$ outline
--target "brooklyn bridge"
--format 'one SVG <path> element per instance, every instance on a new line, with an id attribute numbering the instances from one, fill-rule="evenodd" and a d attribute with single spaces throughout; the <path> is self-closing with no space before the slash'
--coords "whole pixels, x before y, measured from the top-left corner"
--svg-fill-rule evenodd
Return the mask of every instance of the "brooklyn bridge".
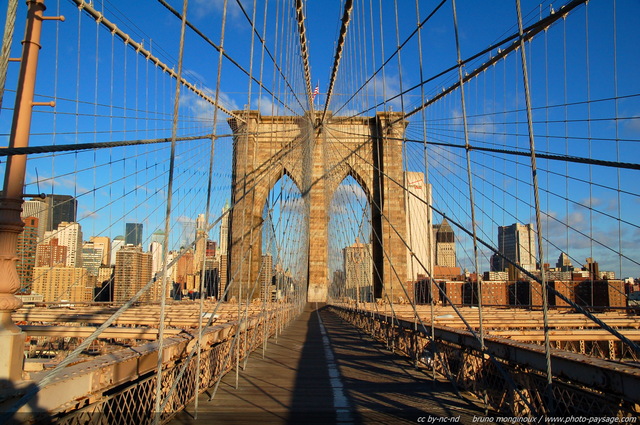
<path id="1" fill-rule="evenodd" d="M 107 0 L 8 0 L 3 8 L 4 27 L 0 65 L 0 168 L 5 174 L 0 200 L 0 411 L 1 423 L 124 424 L 263 423 L 635 423 L 640 411 L 640 192 L 638 187 L 640 142 L 640 3 L 629 1 L 588 0 L 487 2 L 460 0 L 348 0 L 317 2 L 298 0 L 145 0 L 134 2 Z"/>

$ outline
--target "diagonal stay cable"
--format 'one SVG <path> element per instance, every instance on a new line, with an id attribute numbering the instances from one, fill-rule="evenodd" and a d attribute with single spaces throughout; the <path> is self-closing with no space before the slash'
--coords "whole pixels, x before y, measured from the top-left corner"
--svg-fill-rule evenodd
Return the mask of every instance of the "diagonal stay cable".
<path id="1" fill-rule="evenodd" d="M 501 375 L 520 396 L 527 405 L 531 411 L 536 411 L 523 395 L 514 380 L 503 368 L 501 363 L 496 359 L 494 355 L 486 351 L 486 347 L 482 335 L 480 335 L 474 330 L 460 311 L 441 288 L 438 288 L 440 292 L 449 303 L 453 306 L 454 310 L 458 315 L 466 326 L 471 335 L 480 342 L 480 350 L 487 355 L 496 366 Z M 383 248 L 383 253 L 390 265 L 394 275 L 405 295 L 410 300 L 406 287 L 403 283 L 386 249 Z M 411 248 L 404 238 L 382 210 L 381 206 L 377 205 L 381 213 L 381 217 L 384 219 L 404 245 L 412 252 Z M 411 301 L 411 305 L 415 317 L 419 322 L 425 334 L 430 336 L 435 341 L 435 336 L 426 327 L 416 308 L 415 303 Z M 401 185 L 387 175 L 381 170 L 379 170 L 382 175 L 400 186 L 405 192 L 410 193 L 415 197 L 426 203 L 426 201 L 421 199 L 417 195 L 410 192 L 405 186 Z M 428 278 L 432 279 L 431 273 L 418 257 L 414 256 L 418 263 L 427 274 Z M 392 310 L 392 321 L 394 317 L 398 322 L 393 306 L 393 302 L 385 289 L 386 298 L 390 301 L 390 305 Z M 353 154 L 370 165 L 375 168 L 376 166 L 361 156 L 356 150 Z M 383 243 L 378 235 L 378 243 L 383 244 Z M 448 373 L 450 381 L 452 378 Z M 336 137 L 335 140 L 340 141 Z"/>
<path id="2" fill-rule="evenodd" d="M 104 26 L 114 35 L 116 35 L 123 40 L 125 44 L 130 46 L 138 53 L 142 55 L 148 60 L 153 62 L 172 77 L 177 79 L 179 78 L 180 83 L 186 87 L 194 93 L 214 106 L 229 115 L 239 119 L 233 112 L 219 104 L 203 91 L 199 89 L 194 85 L 190 83 L 180 76 L 171 68 L 155 56 L 151 54 L 151 52 L 144 48 L 142 44 L 132 40 L 130 36 L 118 28 L 115 24 L 110 21 L 101 13 L 94 9 L 92 5 L 82 0 L 71 0 L 77 5 L 79 9 L 83 10 L 89 14 L 94 20 Z"/>
<path id="3" fill-rule="evenodd" d="M 385 61 L 382 65 L 381 64 L 362 85 L 344 102 L 342 106 L 335 111 L 335 115 L 344 108 L 358 93 L 364 89 L 371 80 L 375 78 L 375 77 L 399 52 L 413 37 L 432 17 L 446 2 L 448 0 L 442 0 L 434 9 L 423 21 L 419 23 L 415 29 L 398 47 Z M 406 91 L 408 92 L 417 87 L 414 87 Z M 371 110 L 370 108 L 365 111 Z"/>
<path id="4" fill-rule="evenodd" d="M 551 25 L 560 19 L 565 18 L 568 13 L 577 7 L 587 2 L 587 0 L 575 0 L 565 5 L 557 12 L 546 17 L 524 29 L 522 37 L 517 32 L 462 61 L 459 65 L 464 65 L 495 49 L 509 42 L 513 43 L 503 49 L 498 49 L 498 53 L 473 71 L 465 75 L 461 84 L 463 84 L 474 78 L 488 68 L 502 59 L 515 50 L 520 46 L 519 40 L 528 41 L 541 32 L 546 30 Z M 460 80 L 414 109 L 408 112 L 398 120 L 406 119 L 420 111 L 452 91 L 460 87 Z M 424 84 L 429 80 L 425 80 L 386 101 L 391 100 L 396 97 L 403 95 Z M 458 66 L 457 64 L 444 71 L 440 75 L 456 69 Z"/>
<path id="5" fill-rule="evenodd" d="M 461 65 L 465 65 L 492 51 L 497 49 L 497 54 L 474 70 L 465 75 L 463 79 L 463 84 L 474 78 L 488 68 L 507 56 L 514 51 L 519 45 L 517 40 L 519 36 L 517 32 L 493 44 L 479 52 L 461 61 Z M 524 41 L 528 41 L 541 32 L 549 28 L 550 25 L 563 18 L 575 8 L 587 2 L 587 0 L 575 0 L 563 6 L 560 10 L 525 28 L 523 37 Z M 351 115 L 356 116 L 361 115 L 397 98 L 407 94 L 448 73 L 456 70 L 459 66 L 457 63 L 426 79 L 421 81 L 409 88 L 364 110 Z M 459 80 L 444 90 L 432 98 L 427 100 L 417 107 L 407 113 L 397 120 L 406 119 L 414 115 L 453 91 L 459 88 Z M 512 44 L 504 48 L 500 47 L 511 41 Z M 391 58 L 385 61 L 386 64 Z M 373 78 L 372 76 L 367 82 Z M 363 86 L 358 90 L 362 90 Z M 380 71 L 379 68 L 376 73 Z"/>
<path id="6" fill-rule="evenodd" d="M 145 292 L 146 292 L 160 279 L 164 272 L 172 268 L 183 256 L 188 251 L 194 247 L 198 240 L 197 238 L 194 242 L 182 248 L 180 252 L 169 262 L 137 292 L 115 312 L 60 363 L 54 368 L 41 380 L 29 389 L 25 394 L 0 416 L 0 419 L 9 419 L 18 409 L 26 404 L 44 387 L 52 383 L 65 368 L 75 361 L 78 356 L 106 329 L 122 316 L 122 314 L 137 302 Z M 234 207 L 232 206 L 219 217 L 214 222 L 207 226 L 207 233 L 219 223 L 226 215 L 230 214 Z M 254 182 L 253 191 L 259 182 Z M 207 326 L 211 324 L 210 320 Z"/>
<path id="7" fill-rule="evenodd" d="M 156 139 L 136 140 L 107 142 L 87 143 L 58 145 L 36 146 L 32 146 L 21 148 L 0 148 L 0 156 L 24 155 L 29 154 L 36 154 L 58 152 L 75 152 L 83 150 L 111 148 L 116 147 L 152 144 L 170 143 L 172 138 L 158 138 Z M 213 137 L 213 133 L 194 136 L 176 137 L 175 141 L 188 141 L 210 139 Z M 231 137 L 231 134 L 217 136 L 218 138 Z"/>
<path id="8" fill-rule="evenodd" d="M 236 0 L 236 2 L 240 8 L 243 14 L 249 23 L 251 25 L 256 36 L 263 47 L 263 51 L 267 53 L 267 55 L 271 60 L 278 71 L 280 75 L 294 97 L 296 101 L 303 110 L 304 108 L 297 95 L 296 92 L 285 75 L 268 48 L 264 39 L 259 33 L 254 24 L 252 19 L 250 18 L 240 0 Z M 252 77 L 255 82 L 259 81 Z M 265 87 L 261 85 L 262 89 Z M 220 50 L 224 53 L 223 49 Z M 273 94 L 269 92 L 272 96 Z"/>
<path id="9" fill-rule="evenodd" d="M 595 316 L 585 308 L 579 305 L 552 287 L 547 287 L 551 292 L 591 320 L 632 348 L 640 354 L 640 346 L 622 334 L 616 329 L 610 326 Z M 499 250 L 481 238 L 477 238 L 477 241 L 515 267 L 530 278 L 538 283 L 542 284 L 541 280 L 532 273 L 510 259 L 500 253 Z M 461 230 L 470 236 L 473 234 L 458 222 L 450 218 L 446 214 L 424 200 L 412 194 L 410 194 L 421 202 L 425 204 L 434 211 L 452 223 Z M 408 191 L 402 184 L 386 174 L 382 169 L 380 173 L 390 181 L 407 191 Z"/>
<path id="10" fill-rule="evenodd" d="M 538 153 L 536 157 L 560 160 L 564 160 L 568 162 L 591 163 L 596 163 L 600 160 L 592 160 L 588 158 L 577 157 L 567 157 L 567 159 L 563 156 L 542 154 Z M 577 228 L 571 226 L 571 229 L 580 235 L 590 239 L 604 248 L 611 251 L 625 259 L 630 261 L 636 264 L 640 264 L 638 261 L 630 257 L 617 252 L 614 249 L 598 240 L 594 240 Z M 453 145 L 446 143 L 426 142 L 427 145 L 432 144 L 440 146 L 455 147 L 465 149 L 464 145 Z M 582 207 L 589 208 L 589 207 L 577 202 L 571 200 L 567 198 L 560 198 L 563 199 L 568 200 L 572 203 Z M 565 223 L 550 215 L 546 215 L 551 219 L 561 224 Z M 636 169 L 636 164 L 622 163 L 620 164 L 627 164 L 630 166 L 622 168 L 629 168 Z M 404 139 L 407 141 L 420 143 L 424 143 L 419 140 Z M 358 135 L 357 133 L 335 130 L 347 134 Z M 633 223 L 622 220 L 623 223 L 637 227 Z M 491 149 L 489 148 L 473 148 L 472 149 L 478 150 Z M 516 151 L 507 151 L 503 152 L 507 154 L 518 152 Z M 600 165 L 604 165 L 611 162 L 605 161 L 601 161 L 605 164 L 597 164 Z M 598 211 L 600 214 L 607 215 L 607 213 L 602 211 Z M 529 154 L 516 153 L 519 155 L 529 156 Z M 576 159 L 572 162 L 571 158 Z M 389 139 L 394 139 L 390 137 L 386 137 Z M 559 195 L 551 193 L 555 196 Z M 614 167 L 616 165 L 609 165 Z"/>
<path id="11" fill-rule="evenodd" d="M 188 0 L 183 0 L 183 18 L 181 24 L 179 43 L 179 49 L 177 78 L 174 97 L 172 128 L 169 169 L 168 176 L 166 205 L 164 239 L 162 257 L 164 263 L 167 263 L 169 251 L 169 237 L 171 229 L 171 218 L 175 165 L 177 129 L 179 117 L 180 94 L 183 65 L 185 33 L 186 25 L 186 16 L 188 5 Z M 168 276 L 168 269 L 164 268 L 161 282 L 160 313 L 160 317 L 158 333 L 158 354 L 156 372 L 156 376 L 154 418 L 154 424 L 159 425 L 161 413 L 162 392 L 163 358 L 165 318 L 166 310 L 166 291 Z"/>
<path id="12" fill-rule="evenodd" d="M 267 92 L 271 96 L 275 99 L 284 107 L 290 111 L 294 112 L 291 108 L 271 91 L 263 85 L 264 84 L 253 76 L 246 70 L 239 63 L 226 53 L 226 51 L 216 44 L 189 21 L 188 19 L 186 22 L 187 26 L 191 29 L 206 42 L 210 45 L 217 51 L 222 53 L 227 60 L 228 60 L 242 72 Z M 181 19 L 181 14 L 164 0 L 158 0 L 161 4 L 177 17 Z M 287 83 L 288 86 L 288 81 L 274 60 L 274 63 Z M 273 61 L 273 58 L 269 52 L 270 57 Z M 236 118 L 239 116 L 232 115 Z M 244 121 L 242 118 L 240 121 Z"/>

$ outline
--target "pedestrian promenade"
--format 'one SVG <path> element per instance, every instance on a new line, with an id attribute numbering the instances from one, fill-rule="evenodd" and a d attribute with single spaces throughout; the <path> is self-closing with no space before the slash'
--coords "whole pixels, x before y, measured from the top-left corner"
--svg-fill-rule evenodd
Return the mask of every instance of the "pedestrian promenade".
<path id="1" fill-rule="evenodd" d="M 213 401 L 208 401 L 210 390 L 200 395 L 197 419 L 194 419 L 194 407 L 193 403 L 173 419 L 172 424 L 234 424 L 257 423 L 261 424 L 356 423 L 396 424 L 403 423 L 473 423 L 473 416 L 484 417 L 484 410 L 481 403 L 471 395 L 457 396 L 452 386 L 446 380 L 432 381 L 430 374 L 415 369 L 407 359 L 393 354 L 382 345 L 356 329 L 322 306 L 309 304 L 303 313 L 278 336 L 277 343 L 272 337 L 263 358 L 261 348 L 251 354 L 246 369 L 240 371 L 237 390 L 234 370 L 223 378 Z"/>

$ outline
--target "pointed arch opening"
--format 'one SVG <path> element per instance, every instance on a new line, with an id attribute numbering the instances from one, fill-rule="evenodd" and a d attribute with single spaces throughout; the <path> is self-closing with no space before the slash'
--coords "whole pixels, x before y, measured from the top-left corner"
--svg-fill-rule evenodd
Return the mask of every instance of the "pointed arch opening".
<path id="1" fill-rule="evenodd" d="M 329 204 L 328 235 L 328 261 L 330 288 L 329 295 L 335 299 L 350 299 L 359 302 L 372 302 L 374 295 L 374 271 L 372 249 L 371 206 L 369 194 L 355 174 L 351 171 L 341 182 L 334 191 Z"/>
<path id="2" fill-rule="evenodd" d="M 261 260 L 259 277 L 260 281 L 261 299 L 272 301 L 287 299 L 297 296 L 305 296 L 308 264 L 308 233 L 307 208 L 304 199 L 298 186 L 289 173 L 285 169 L 266 196 L 262 212 L 263 223 L 262 225 Z"/>

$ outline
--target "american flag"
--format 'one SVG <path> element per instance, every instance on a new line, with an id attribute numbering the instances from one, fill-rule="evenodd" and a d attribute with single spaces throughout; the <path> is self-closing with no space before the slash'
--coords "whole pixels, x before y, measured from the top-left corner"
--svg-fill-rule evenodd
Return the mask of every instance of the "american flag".
<path id="1" fill-rule="evenodd" d="M 312 99 L 314 100 L 317 94 L 318 96 L 319 92 L 319 86 L 316 86 L 313 92 L 313 96 Z"/>

